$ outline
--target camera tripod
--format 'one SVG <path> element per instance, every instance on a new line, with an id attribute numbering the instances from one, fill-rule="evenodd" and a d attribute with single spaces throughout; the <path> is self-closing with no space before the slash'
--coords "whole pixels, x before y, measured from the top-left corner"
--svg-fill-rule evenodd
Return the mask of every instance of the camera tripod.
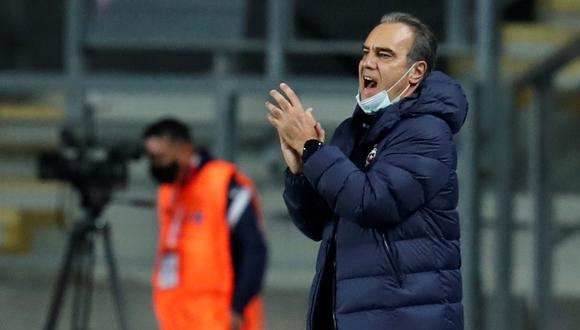
<path id="1" fill-rule="evenodd" d="M 117 318 L 119 330 L 127 330 L 125 307 L 112 246 L 109 223 L 97 221 L 96 213 L 90 212 L 86 219 L 76 222 L 69 237 L 63 261 L 53 295 L 45 328 L 45 330 L 54 330 L 56 327 L 68 284 L 72 276 L 73 293 L 71 329 L 76 330 L 88 330 L 91 305 L 91 299 L 93 287 L 93 277 L 95 258 L 95 245 L 98 237 L 103 238 L 104 254 L 109 278 L 109 282 Z"/>

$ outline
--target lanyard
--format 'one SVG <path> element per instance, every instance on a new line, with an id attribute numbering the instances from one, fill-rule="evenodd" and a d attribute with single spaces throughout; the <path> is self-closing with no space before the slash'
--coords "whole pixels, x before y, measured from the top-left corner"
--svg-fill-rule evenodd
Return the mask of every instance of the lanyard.
<path id="1" fill-rule="evenodd" d="M 173 250 L 177 247 L 177 243 L 181 229 L 185 213 L 184 209 L 179 205 L 179 195 L 177 191 L 178 187 L 175 187 L 173 195 L 173 205 L 172 210 L 175 210 L 172 218 L 170 224 L 165 243 L 167 249 Z"/>
<path id="2" fill-rule="evenodd" d="M 174 211 L 169 227 L 169 228 L 165 242 L 165 245 L 168 250 L 175 250 L 177 246 L 179 237 L 186 212 L 183 206 L 179 204 L 181 195 L 180 190 L 180 186 L 178 183 L 174 183 L 174 187 L 172 199 L 172 206 L 170 209 Z M 191 180 L 196 174 L 200 161 L 198 157 L 192 157 L 190 161 L 190 169 L 188 175 L 189 178 L 186 180 Z"/>
<path id="3" fill-rule="evenodd" d="M 177 246 L 177 241 L 179 238 L 179 234 L 181 231 L 181 226 L 185 214 L 185 210 L 179 204 L 179 196 L 181 195 L 178 191 L 179 187 L 175 187 L 173 191 L 172 205 L 174 205 L 169 209 L 173 211 L 173 215 L 169 224 L 169 228 L 165 241 L 165 247 L 169 250 L 174 250 Z"/>

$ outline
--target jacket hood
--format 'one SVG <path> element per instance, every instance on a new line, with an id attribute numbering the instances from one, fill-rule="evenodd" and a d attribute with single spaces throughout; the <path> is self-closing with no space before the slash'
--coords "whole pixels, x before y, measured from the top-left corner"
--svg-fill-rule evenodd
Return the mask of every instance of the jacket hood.
<path id="1" fill-rule="evenodd" d="M 418 116 L 425 114 L 429 114 L 434 115 L 444 120 L 449 126 L 454 134 L 458 132 L 465 122 L 468 110 L 468 105 L 466 96 L 462 88 L 457 82 L 447 75 L 438 71 L 434 71 L 422 82 L 419 90 L 399 104 L 399 110 L 401 117 Z"/>

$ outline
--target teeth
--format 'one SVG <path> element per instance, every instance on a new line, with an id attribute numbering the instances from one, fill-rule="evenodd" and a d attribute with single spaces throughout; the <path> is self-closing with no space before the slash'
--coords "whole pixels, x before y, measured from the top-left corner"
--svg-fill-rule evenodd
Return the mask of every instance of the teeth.
<path id="1" fill-rule="evenodd" d="M 375 80 L 372 78 L 368 76 L 363 76 L 364 86 L 365 88 L 370 87 L 374 87 L 376 84 Z"/>

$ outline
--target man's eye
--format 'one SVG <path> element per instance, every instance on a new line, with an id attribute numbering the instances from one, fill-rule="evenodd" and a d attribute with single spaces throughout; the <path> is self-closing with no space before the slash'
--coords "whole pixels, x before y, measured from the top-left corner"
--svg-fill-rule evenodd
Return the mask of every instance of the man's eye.
<path id="1" fill-rule="evenodd" d="M 381 58 L 389 58 L 392 56 L 388 53 L 381 52 L 377 55 Z"/>

